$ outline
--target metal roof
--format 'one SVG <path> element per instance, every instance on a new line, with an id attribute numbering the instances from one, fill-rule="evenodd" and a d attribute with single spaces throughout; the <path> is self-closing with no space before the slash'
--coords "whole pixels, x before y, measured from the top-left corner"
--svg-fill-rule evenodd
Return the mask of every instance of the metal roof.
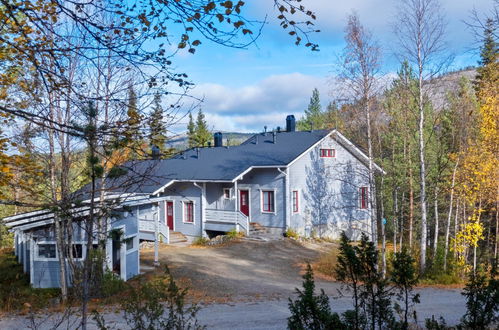
<path id="1" fill-rule="evenodd" d="M 106 179 L 106 190 L 139 193 L 146 193 L 153 194 L 171 181 L 218 182 L 231 182 L 251 167 L 285 167 L 295 159 L 329 134 L 330 130 L 317 130 L 313 131 L 280 132 L 275 134 L 275 141 L 272 133 L 263 133 L 254 135 L 240 145 L 234 146 L 194 148 L 187 150 L 168 159 L 154 160 L 139 160 L 127 162 L 121 166 L 127 173 L 112 180 Z"/>

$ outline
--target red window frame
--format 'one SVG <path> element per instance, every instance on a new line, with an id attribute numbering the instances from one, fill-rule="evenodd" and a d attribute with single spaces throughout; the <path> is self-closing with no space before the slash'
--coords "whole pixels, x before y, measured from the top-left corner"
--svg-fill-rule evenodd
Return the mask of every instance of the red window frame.
<path id="1" fill-rule="evenodd" d="M 299 192 L 298 190 L 294 190 L 293 193 L 292 202 L 293 207 L 293 211 L 294 213 L 298 213 L 299 211 Z"/>
<path id="2" fill-rule="evenodd" d="M 262 191 L 262 211 L 271 213 L 275 212 L 274 196 L 275 192 L 271 190 L 269 191 Z"/>
<path id="3" fill-rule="evenodd" d="M 334 158 L 336 156 L 335 153 L 335 149 L 320 149 L 320 157 L 327 158 Z"/>
<path id="4" fill-rule="evenodd" d="M 360 201 L 359 199 L 361 209 L 367 209 L 368 207 L 368 187 L 360 187 L 359 189 Z"/>
<path id="5" fill-rule="evenodd" d="M 194 203 L 192 202 L 184 202 L 184 217 L 183 221 L 189 223 L 193 223 L 194 221 Z"/>

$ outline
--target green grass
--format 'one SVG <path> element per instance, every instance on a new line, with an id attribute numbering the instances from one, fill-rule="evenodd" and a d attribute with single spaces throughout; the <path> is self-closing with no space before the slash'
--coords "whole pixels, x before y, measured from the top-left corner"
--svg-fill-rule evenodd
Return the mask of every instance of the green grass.
<path id="1" fill-rule="evenodd" d="M 60 289 L 36 289 L 31 287 L 29 283 L 29 279 L 28 275 L 23 273 L 22 265 L 18 263 L 12 249 L 0 249 L 0 311 L 7 311 L 20 310 L 24 308 L 24 304 L 28 304 L 35 309 L 49 306 L 54 299 L 59 297 L 60 293 Z"/>

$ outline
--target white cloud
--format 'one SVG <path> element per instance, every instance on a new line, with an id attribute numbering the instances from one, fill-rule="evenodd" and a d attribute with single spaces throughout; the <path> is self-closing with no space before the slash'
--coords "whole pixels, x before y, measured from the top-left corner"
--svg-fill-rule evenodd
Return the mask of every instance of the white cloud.
<path id="1" fill-rule="evenodd" d="M 313 89 L 318 87 L 323 105 L 327 104 L 330 98 L 328 78 L 295 73 L 280 75 L 272 75 L 254 84 L 236 88 L 220 84 L 208 83 L 198 85 L 193 91 L 193 95 L 204 100 L 202 107 L 209 123 L 215 130 L 260 131 L 266 125 L 269 129 L 278 126 L 284 126 L 286 115 L 293 114 L 301 116 L 309 101 Z"/>

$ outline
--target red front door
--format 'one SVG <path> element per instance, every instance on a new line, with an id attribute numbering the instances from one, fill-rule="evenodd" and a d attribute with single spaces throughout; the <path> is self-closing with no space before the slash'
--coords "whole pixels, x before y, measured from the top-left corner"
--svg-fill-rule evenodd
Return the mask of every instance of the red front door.
<path id="1" fill-rule="evenodd" d="M 173 212 L 173 202 L 171 201 L 167 201 L 166 204 L 166 223 L 170 230 L 174 230 L 173 225 L 174 225 Z"/>
<path id="2" fill-rule="evenodd" d="M 247 216 L 249 216 L 249 194 L 248 190 L 241 190 L 239 191 L 240 195 L 240 211 Z"/>

